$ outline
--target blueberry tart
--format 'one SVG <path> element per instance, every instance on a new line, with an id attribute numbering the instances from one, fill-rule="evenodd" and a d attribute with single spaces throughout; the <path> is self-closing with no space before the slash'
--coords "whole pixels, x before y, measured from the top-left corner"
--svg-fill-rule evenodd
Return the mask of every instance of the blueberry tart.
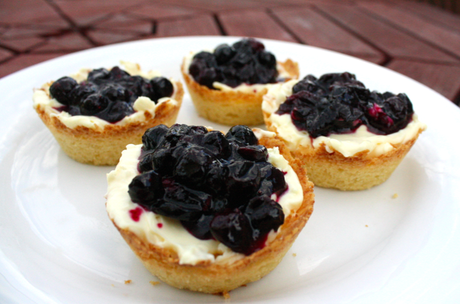
<path id="1" fill-rule="evenodd" d="M 142 72 L 138 64 L 123 62 L 124 70 L 117 66 L 109 70 L 104 68 L 96 69 L 82 69 L 76 74 L 69 76 L 65 76 L 53 82 L 47 83 L 38 89 L 34 90 L 33 101 L 35 110 L 54 136 L 64 152 L 72 158 L 82 163 L 97 165 L 116 165 L 127 144 L 140 144 L 144 131 L 159 124 L 170 125 L 174 124 L 181 106 L 184 91 L 181 83 L 161 76 L 156 71 Z"/>
<path id="2" fill-rule="evenodd" d="M 273 88 L 265 95 L 262 107 L 267 128 L 276 133 L 284 141 L 295 157 L 299 159 L 305 164 L 309 178 L 316 186 L 346 190 L 364 190 L 380 184 L 387 180 L 416 141 L 420 133 L 426 129 L 426 125 L 420 122 L 407 95 L 403 93 L 395 94 L 389 92 L 381 93 L 367 89 L 353 74 L 346 72 L 325 74 L 318 78 L 310 74 L 300 81 L 291 81 Z"/>
<path id="3" fill-rule="evenodd" d="M 224 293 L 259 279 L 274 269 L 291 246 L 311 215 L 314 203 L 313 184 L 309 182 L 301 164 L 292 158 L 289 151 L 273 132 L 252 130 L 245 126 L 234 126 L 225 134 L 202 127 L 176 124 L 169 128 L 162 125 L 147 130 L 140 145 L 128 145 L 115 169 L 107 175 L 108 189 L 106 197 L 106 206 L 109 217 L 134 252 L 149 271 L 163 281 L 177 288 L 215 294 Z"/>
<path id="4" fill-rule="evenodd" d="M 195 107 L 199 115 L 214 122 L 227 125 L 255 125 L 263 123 L 263 116 L 261 110 L 262 97 L 271 85 L 293 79 L 297 79 L 299 75 L 298 64 L 289 59 L 284 62 L 278 62 L 273 54 L 265 49 L 264 44 L 257 40 L 251 38 L 247 38 L 236 42 L 232 45 L 224 44 L 217 46 L 212 52 L 204 51 L 190 54 L 184 58 L 181 69 L 183 77 Z"/>

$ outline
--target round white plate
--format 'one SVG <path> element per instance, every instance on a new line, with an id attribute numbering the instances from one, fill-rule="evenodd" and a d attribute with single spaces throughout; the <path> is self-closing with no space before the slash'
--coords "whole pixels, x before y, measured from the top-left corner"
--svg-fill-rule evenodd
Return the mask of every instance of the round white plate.
<path id="1" fill-rule="evenodd" d="M 344 192 L 316 188 L 315 211 L 294 245 L 277 268 L 263 279 L 231 292 L 231 303 L 422 303 L 460 303 L 460 160 L 457 141 L 460 128 L 460 110 L 449 101 L 430 89 L 402 75 L 370 63 L 326 50 L 290 43 L 265 40 L 266 48 L 274 53 L 280 61 L 290 58 L 299 62 L 302 77 L 310 73 L 317 76 L 329 72 L 351 71 L 372 90 L 408 93 L 421 120 L 429 126 L 399 167 L 387 182 L 370 190 L 355 192 Z M 77 71 L 81 67 L 111 67 L 124 60 L 140 63 L 143 69 L 158 69 L 166 76 L 181 79 L 179 67 L 186 52 L 212 48 L 222 43 L 236 41 L 236 37 L 189 37 L 138 41 L 93 49 L 61 57 L 26 69 L 0 80 L 1 131 L 0 142 L 0 303 L 184 303 L 208 303 L 225 302 L 222 297 L 177 290 L 163 283 L 152 287 L 151 281 L 157 281 L 143 267 L 125 243 L 108 218 L 105 209 L 106 175 L 113 167 L 96 167 L 77 163 L 66 156 L 32 108 L 32 90 L 46 82 Z M 179 123 L 207 125 L 225 131 L 229 128 L 210 123 L 197 115 L 187 94 L 178 119 Z"/>

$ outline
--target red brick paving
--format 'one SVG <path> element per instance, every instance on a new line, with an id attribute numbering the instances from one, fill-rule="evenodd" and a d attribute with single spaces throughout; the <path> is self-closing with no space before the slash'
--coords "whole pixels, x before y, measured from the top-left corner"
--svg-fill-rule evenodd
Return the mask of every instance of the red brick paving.
<path id="1" fill-rule="evenodd" d="M 0 48 L 0 62 L 5 61 L 5 60 L 14 56 L 14 53 L 5 49 Z"/>
<path id="2" fill-rule="evenodd" d="M 271 17 L 266 10 L 247 10 L 242 12 L 238 11 L 225 12 L 217 14 L 219 17 L 224 30 L 228 35 L 237 36 L 247 36 L 282 40 L 292 42 L 296 42 L 296 39 Z"/>
<path id="3" fill-rule="evenodd" d="M 396 5 L 396 6 L 400 6 L 403 10 L 415 13 L 433 22 L 455 30 L 460 31 L 460 16 L 447 11 L 434 6 L 415 2 L 409 2 L 397 0 L 392 0 L 392 3 Z"/>
<path id="4" fill-rule="evenodd" d="M 48 38 L 44 44 L 33 49 L 33 52 L 59 52 L 57 51 L 72 52 L 77 51 L 90 48 L 94 46 L 88 40 L 79 33 L 73 32 L 69 32 L 71 33 L 66 33 L 62 35 L 57 36 Z"/>
<path id="5" fill-rule="evenodd" d="M 395 59 L 387 67 L 407 76 L 424 84 L 429 87 L 436 87 L 436 91 L 437 91 L 448 99 L 453 100 L 458 96 L 458 86 L 460 82 L 460 65 L 452 65 L 448 64 L 442 65 L 435 65 L 428 63 Z M 448 74 L 448 77 L 444 76 Z"/>
<path id="6" fill-rule="evenodd" d="M 0 1 L 0 23 L 5 24 L 17 25 L 26 24 L 41 24 L 53 26 L 66 26 L 67 24 L 55 9 L 49 5 L 43 0 L 6 0 L 4 1 Z"/>
<path id="7" fill-rule="evenodd" d="M 338 25 L 310 6 L 300 8 L 298 7 L 278 9 L 273 11 L 273 14 L 283 23 L 292 30 L 293 34 L 303 43 L 319 47 L 333 50 L 372 61 L 376 63 L 382 63 L 385 57 L 384 54 L 363 41 Z"/>
<path id="8" fill-rule="evenodd" d="M 147 35 L 153 33 L 153 20 L 140 20 L 128 15 L 122 14 L 117 14 L 101 22 L 94 25 L 94 29 L 100 29 L 108 31 L 114 31 L 131 33 L 135 33 L 139 35 Z"/>
<path id="9" fill-rule="evenodd" d="M 389 5 L 381 3 L 374 3 L 366 2 L 359 4 L 360 6 L 388 21 L 403 28 L 412 33 L 412 35 L 417 36 L 422 40 L 428 41 L 436 46 L 460 57 L 460 32 L 456 32 L 455 30 L 447 29 L 436 24 L 426 22 L 422 17 L 408 14 L 405 11 Z M 449 40 L 449 44 L 445 42 Z"/>
<path id="10" fill-rule="evenodd" d="M 0 38 L 0 45 L 2 45 L 19 53 L 27 52 L 35 47 L 44 43 L 46 39 L 38 37 L 34 36 L 35 37 L 28 37 L 12 39 L 6 39 Z"/>
<path id="11" fill-rule="evenodd" d="M 86 26 L 109 17 L 113 14 L 118 13 L 128 8 L 132 7 L 134 8 L 145 0 L 112 0 L 108 1 L 84 0 L 80 1 L 55 1 L 56 4 L 69 19 L 79 26 Z"/>
<path id="12" fill-rule="evenodd" d="M 400 0 L 376 0 L 371 2 L 360 0 L 146 0 L 0 0 L 0 77 L 42 61 L 68 53 L 97 46 L 127 41 L 163 37 L 201 35 L 224 35 L 253 36 L 301 43 L 333 50 L 361 58 L 398 71 L 424 83 L 455 102 L 460 102 L 460 80 L 457 76 L 460 68 L 460 17 L 426 4 Z"/>
<path id="13" fill-rule="evenodd" d="M 177 6 L 165 4 L 157 3 L 148 3 L 142 5 L 137 8 L 129 9 L 126 13 L 135 17 L 139 18 L 143 18 L 151 20 L 162 18 L 178 18 L 188 16 L 192 16 L 198 14 L 203 13 L 203 10 L 186 7 Z"/>
<path id="14" fill-rule="evenodd" d="M 157 26 L 156 37 L 169 37 L 180 36 L 203 35 L 220 35 L 219 29 L 213 17 L 209 15 L 202 15 L 197 17 L 185 18 L 177 19 L 169 21 L 160 21 Z M 191 28 L 194 31 L 190 31 Z"/>
<path id="15" fill-rule="evenodd" d="M 324 13 L 339 21 L 345 28 L 347 28 L 370 44 L 375 46 L 392 57 L 401 58 L 413 58 L 419 60 L 432 60 L 440 62 L 459 62 L 459 59 L 451 56 L 425 43 L 403 31 L 399 30 L 393 26 L 372 16 L 356 7 L 343 5 L 329 5 L 317 4 L 318 8 Z"/>
<path id="16" fill-rule="evenodd" d="M 103 45 L 117 43 L 127 41 L 141 39 L 141 35 L 137 33 L 122 31 L 109 30 L 101 29 L 93 29 L 95 30 L 90 30 L 86 33 L 89 38 L 97 45 Z"/>
<path id="17" fill-rule="evenodd" d="M 12 73 L 28 67 L 60 56 L 65 55 L 65 53 L 50 53 L 48 54 L 24 54 L 16 56 L 10 60 L 4 63 L 0 67 L 0 77 L 6 76 Z"/>

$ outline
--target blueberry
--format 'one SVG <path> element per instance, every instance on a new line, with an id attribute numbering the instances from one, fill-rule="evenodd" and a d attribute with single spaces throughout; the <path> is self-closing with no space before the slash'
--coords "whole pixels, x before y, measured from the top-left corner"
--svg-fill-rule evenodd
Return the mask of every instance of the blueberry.
<path id="1" fill-rule="evenodd" d="M 170 142 L 171 146 L 175 146 L 182 136 L 186 135 L 190 132 L 192 132 L 191 127 L 184 124 L 173 124 L 175 125 L 171 126 L 165 135 L 165 139 L 169 142 Z"/>
<path id="2" fill-rule="evenodd" d="M 226 183 L 226 187 L 230 202 L 233 206 L 237 207 L 247 202 L 247 200 L 254 195 L 260 186 L 261 178 L 260 169 L 253 162 L 247 161 L 235 161 L 228 165 L 228 175 Z"/>
<path id="3" fill-rule="evenodd" d="M 49 90 L 52 97 L 62 104 L 67 105 L 73 104 L 72 103 L 72 99 L 70 96 L 71 93 L 78 84 L 76 80 L 70 77 L 62 77 L 56 81 L 51 85 Z"/>
<path id="4" fill-rule="evenodd" d="M 175 164 L 173 157 L 172 159 L 171 150 L 168 148 L 157 148 L 154 153 L 150 156 L 153 168 L 157 171 L 162 174 L 167 174 L 172 171 L 173 168 Z"/>
<path id="5" fill-rule="evenodd" d="M 65 111 L 69 113 L 69 114 L 73 116 L 80 115 L 81 115 L 81 111 L 79 107 L 77 106 L 69 106 L 71 107 L 67 107 L 67 109 Z"/>
<path id="6" fill-rule="evenodd" d="M 95 69 L 90 72 L 89 73 L 87 79 L 88 81 L 96 84 L 99 85 L 107 81 L 110 77 L 109 71 L 108 70 L 104 68 L 99 68 L 101 69 Z"/>
<path id="7" fill-rule="evenodd" d="M 104 96 L 113 102 L 118 101 L 129 101 L 129 94 L 128 92 L 122 85 L 114 83 L 107 83 L 100 87 L 100 94 Z"/>
<path id="8" fill-rule="evenodd" d="M 143 151 L 143 154 L 139 161 L 138 166 L 138 171 L 141 173 L 148 171 L 153 170 L 154 167 L 153 162 L 154 151 Z"/>
<path id="9" fill-rule="evenodd" d="M 189 73 L 196 79 L 197 79 L 201 72 L 207 68 L 207 65 L 205 61 L 203 60 L 199 60 L 195 58 L 194 58 L 189 68 Z"/>
<path id="10" fill-rule="evenodd" d="M 163 192 L 162 181 L 161 177 L 156 171 L 152 170 L 151 171 L 145 172 L 133 178 L 133 179 L 129 185 L 129 189 L 128 192 L 132 201 L 139 204 L 149 210 L 151 210 L 152 206 L 156 204 L 157 200 L 163 197 Z"/>
<path id="11" fill-rule="evenodd" d="M 226 186 L 226 182 L 229 172 L 228 167 L 224 165 L 219 161 L 213 161 L 209 166 L 209 168 L 206 174 L 205 181 L 207 188 L 210 193 L 218 194 L 224 192 Z"/>
<path id="12" fill-rule="evenodd" d="M 252 60 L 253 59 L 252 54 L 253 53 L 249 50 L 245 51 L 238 51 L 236 55 L 232 58 L 232 62 L 233 64 L 241 69 L 246 67 Z"/>
<path id="13" fill-rule="evenodd" d="M 206 68 L 200 72 L 200 73 L 196 78 L 199 83 L 211 89 L 213 89 L 213 84 L 216 80 L 217 76 L 217 72 L 215 68 L 213 67 L 208 67 L 210 68 Z"/>
<path id="14" fill-rule="evenodd" d="M 188 184 L 198 186 L 202 184 L 206 175 L 207 170 L 213 160 L 213 157 L 200 147 L 192 145 L 184 149 L 181 153 L 181 155 L 178 159 L 174 169 L 173 174 L 177 180 L 181 181 Z"/>
<path id="15" fill-rule="evenodd" d="M 173 93 L 174 89 L 173 85 L 171 81 L 164 77 L 154 77 L 150 82 L 150 83 L 157 94 L 161 97 L 171 97 Z"/>
<path id="16" fill-rule="evenodd" d="M 125 102 L 121 101 L 117 101 L 110 103 L 106 111 L 104 111 L 95 115 L 111 123 L 115 123 L 122 120 L 125 117 L 135 112 L 134 111 L 133 109 L 130 105 Z"/>
<path id="17" fill-rule="evenodd" d="M 263 51 L 258 54 L 259 62 L 263 65 L 270 68 L 271 67 L 276 67 L 277 61 L 276 63 L 276 58 L 273 54 L 269 52 Z"/>
<path id="18" fill-rule="evenodd" d="M 229 140 L 237 142 L 238 144 L 245 145 L 255 145 L 259 142 L 257 138 L 249 127 L 241 125 L 236 125 L 238 126 L 234 126 L 227 132 L 226 137 Z"/>
<path id="19" fill-rule="evenodd" d="M 214 215 L 210 214 L 203 214 L 200 218 L 194 221 L 181 221 L 181 222 L 185 229 L 186 229 L 193 235 L 197 238 L 201 240 L 207 240 L 212 239 L 212 235 L 210 229 L 210 224 L 214 217 Z"/>
<path id="20" fill-rule="evenodd" d="M 146 130 L 142 137 L 142 142 L 146 150 L 152 150 L 157 148 L 163 141 L 167 132 L 168 132 L 169 128 L 166 126 L 162 124 L 161 124 Z"/>
<path id="21" fill-rule="evenodd" d="M 70 95 L 71 101 L 71 105 L 79 105 L 80 101 L 84 100 L 85 99 L 90 95 L 98 92 L 98 86 L 92 83 L 84 81 L 78 85 L 71 91 Z"/>
<path id="22" fill-rule="evenodd" d="M 253 238 L 258 239 L 259 237 L 268 233 L 272 230 L 276 231 L 284 222 L 284 214 L 281 206 L 277 202 L 273 201 L 270 197 L 266 196 L 258 196 L 250 200 L 246 208 L 244 213 L 249 219 L 254 232 Z"/>
<path id="23" fill-rule="evenodd" d="M 232 47 L 227 44 L 221 44 L 223 45 L 219 45 L 214 51 L 214 53 L 217 63 L 219 64 L 223 64 L 229 61 L 234 56 L 236 52 Z"/>
<path id="24" fill-rule="evenodd" d="M 265 48 L 264 44 L 257 40 L 253 38 L 248 38 L 247 40 L 249 43 L 254 53 L 255 52 L 260 52 L 265 50 Z"/>
<path id="25" fill-rule="evenodd" d="M 238 153 L 244 158 L 248 160 L 250 160 L 258 162 L 263 161 L 267 161 L 268 157 L 268 153 L 267 148 L 261 145 L 254 145 L 252 146 L 243 146 L 238 148 Z"/>
<path id="26" fill-rule="evenodd" d="M 104 96 L 98 93 L 97 93 L 90 95 L 80 104 L 80 108 L 82 115 L 86 115 L 90 116 L 95 115 L 101 112 L 106 109 L 109 105 L 109 100 Z"/>
<path id="27" fill-rule="evenodd" d="M 109 73 L 109 78 L 116 81 L 119 80 L 121 80 L 125 78 L 130 76 L 130 74 L 125 71 L 121 69 L 117 66 L 114 66 Z"/>
<path id="28" fill-rule="evenodd" d="M 268 164 L 268 163 L 261 162 L 257 164 L 259 168 L 262 179 L 258 192 L 257 190 L 258 195 L 263 195 L 270 196 L 273 194 L 279 195 L 283 193 L 287 188 L 286 181 L 285 183 L 284 173 L 278 169 Z"/>
<path id="29" fill-rule="evenodd" d="M 194 190 L 172 180 L 164 179 L 163 182 L 164 192 L 163 201 L 151 210 L 158 214 L 167 216 L 171 218 L 183 221 L 196 221 L 202 216 L 203 212 L 209 209 L 211 202 L 211 196 L 208 194 L 201 191 Z"/>
<path id="30" fill-rule="evenodd" d="M 217 131 L 210 131 L 210 132 L 204 135 L 202 142 L 203 147 L 207 148 L 211 153 L 218 157 L 224 158 L 228 157 L 230 151 L 229 148 L 229 143 L 227 139 L 221 132 Z"/>
<path id="31" fill-rule="evenodd" d="M 210 226 L 210 230 L 214 238 L 224 244 L 235 252 L 250 254 L 254 251 L 252 247 L 253 242 L 252 235 L 252 229 L 248 219 L 238 208 L 232 212 L 225 214 L 216 215 L 211 222 Z"/>

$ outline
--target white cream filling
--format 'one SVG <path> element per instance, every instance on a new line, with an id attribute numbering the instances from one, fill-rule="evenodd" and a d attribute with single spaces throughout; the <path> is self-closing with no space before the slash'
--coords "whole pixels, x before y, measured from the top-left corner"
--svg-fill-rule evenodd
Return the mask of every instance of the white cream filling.
<path id="1" fill-rule="evenodd" d="M 331 153 L 335 150 L 339 152 L 346 157 L 350 157 L 360 152 L 367 151 L 369 156 L 378 156 L 388 152 L 394 149 L 394 145 L 402 144 L 414 138 L 420 130 L 426 130 L 426 125 L 418 120 L 418 116 L 414 114 L 411 122 L 403 129 L 397 132 L 387 135 L 377 135 L 368 131 L 367 126 L 360 126 L 354 133 L 348 134 L 332 134 L 328 136 L 320 136 L 312 140 L 307 131 L 299 131 L 292 122 L 290 115 L 285 114 L 279 115 L 275 113 L 288 96 L 292 95 L 292 88 L 299 80 L 291 80 L 286 83 L 271 87 L 263 99 L 262 108 L 264 112 L 271 113 L 269 118 L 280 137 L 286 140 L 288 147 L 292 150 L 296 150 L 301 146 L 319 148 L 323 143 L 327 151 Z"/>
<path id="2" fill-rule="evenodd" d="M 73 116 L 64 111 L 60 112 L 55 109 L 64 106 L 49 95 L 49 89 L 52 83 L 46 83 L 39 89 L 34 89 L 33 100 L 33 105 L 35 109 L 39 107 L 45 110 L 47 114 L 53 117 L 57 117 L 65 126 L 72 129 L 81 126 L 94 129 L 103 128 L 110 123 L 95 116 L 77 115 Z M 146 117 L 144 113 L 149 112 L 153 119 L 155 112 L 157 106 L 162 103 L 170 103 L 176 106 L 178 102 L 174 99 L 177 91 L 177 87 L 174 80 L 170 79 L 174 87 L 174 92 L 172 97 L 164 97 L 159 99 L 157 104 L 148 97 L 140 97 L 134 102 L 133 107 L 135 112 L 114 124 L 117 125 L 125 125 L 137 121 L 145 121 Z M 132 75 L 138 75 L 148 79 L 161 76 L 158 71 L 151 71 L 145 72 L 141 71 L 139 65 L 131 62 L 121 61 L 125 71 Z M 69 76 L 80 82 L 86 80 L 91 69 L 81 69 L 80 71 Z"/>
<path id="3" fill-rule="evenodd" d="M 244 83 L 234 88 L 219 82 L 214 82 L 213 87 L 219 90 L 224 91 L 237 91 L 242 92 L 247 94 L 250 93 L 256 93 L 266 88 L 267 89 L 277 84 L 246 84 Z M 193 79 L 193 78 L 189 73 L 189 67 L 193 59 L 195 52 L 191 52 L 185 56 L 184 61 L 184 68 L 186 73 Z M 283 68 L 284 67 L 277 62 L 277 69 L 280 77 L 285 78 L 292 78 L 292 76 Z M 214 50 L 204 50 L 212 53 Z"/>
<path id="4" fill-rule="evenodd" d="M 116 168 L 107 175 L 108 189 L 106 197 L 107 201 L 106 206 L 109 217 L 122 229 L 127 229 L 151 243 L 162 248 L 170 248 L 178 253 L 180 264 L 195 265 L 202 261 L 207 261 L 219 263 L 228 263 L 243 258 L 243 254 L 236 253 L 226 246 L 216 240 L 199 240 L 192 235 L 181 225 L 179 221 L 158 215 L 152 212 L 142 212 L 138 222 L 133 220 L 129 211 L 135 209 L 140 206 L 132 202 L 128 193 L 128 185 L 135 176 L 139 174 L 137 168 L 142 145 L 128 145 L 126 150 L 122 154 L 120 161 Z M 269 162 L 284 172 L 288 189 L 278 200 L 284 211 L 285 217 L 299 208 L 303 200 L 303 191 L 296 174 L 277 148 L 269 149 Z M 281 228 L 276 232 L 272 231 L 269 235 L 267 243 L 272 241 Z"/>

